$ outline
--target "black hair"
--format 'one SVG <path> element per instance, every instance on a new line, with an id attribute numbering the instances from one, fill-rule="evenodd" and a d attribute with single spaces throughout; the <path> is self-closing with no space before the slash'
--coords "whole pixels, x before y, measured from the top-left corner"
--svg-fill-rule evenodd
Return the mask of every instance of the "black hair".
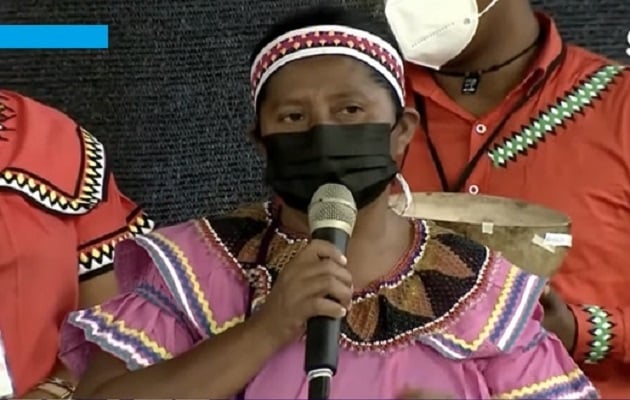
<path id="1" fill-rule="evenodd" d="M 341 6 L 320 5 L 311 7 L 299 12 L 293 13 L 274 24 L 269 28 L 260 42 L 255 46 L 250 59 L 250 66 L 254 63 L 256 57 L 263 48 L 278 37 L 290 31 L 316 25 L 339 25 L 361 30 L 368 32 L 381 38 L 395 48 L 397 52 L 401 54 L 397 41 L 384 16 L 357 9 L 351 9 Z M 370 68 L 374 81 L 388 90 L 395 105 L 397 119 L 402 115 L 403 109 L 397 94 L 388 81 L 378 72 Z M 257 100 L 256 109 L 260 109 L 261 100 L 265 98 L 265 88 L 263 85 Z"/>

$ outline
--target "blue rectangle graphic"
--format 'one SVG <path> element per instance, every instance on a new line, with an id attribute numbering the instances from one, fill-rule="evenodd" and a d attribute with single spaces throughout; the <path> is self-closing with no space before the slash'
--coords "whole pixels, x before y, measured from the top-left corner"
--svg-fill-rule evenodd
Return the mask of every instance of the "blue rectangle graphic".
<path id="1" fill-rule="evenodd" d="M 0 49 L 107 49 L 109 45 L 109 32 L 108 25 L 6 25 L 0 24 Z"/>

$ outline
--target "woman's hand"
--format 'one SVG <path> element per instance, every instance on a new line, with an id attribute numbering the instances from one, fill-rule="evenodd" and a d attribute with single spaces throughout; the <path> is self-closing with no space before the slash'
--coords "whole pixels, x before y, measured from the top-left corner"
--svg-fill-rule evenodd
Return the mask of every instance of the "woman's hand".
<path id="1" fill-rule="evenodd" d="M 351 303 L 353 290 L 352 283 L 352 276 L 346 268 L 347 260 L 336 247 L 326 241 L 314 240 L 289 263 L 283 267 L 271 291 L 257 316 L 259 326 L 266 330 L 269 335 L 274 335 L 279 347 L 293 340 L 304 332 L 306 321 L 313 316 L 325 316 L 333 318 L 340 318 L 344 316 Z"/>
<path id="2" fill-rule="evenodd" d="M 544 328 L 556 334 L 566 348 L 568 352 L 572 354 L 575 346 L 577 335 L 577 328 L 576 319 L 571 310 L 559 295 L 550 287 L 546 286 L 544 291 L 540 298 L 540 302 L 544 308 L 544 315 L 543 324 Z"/>

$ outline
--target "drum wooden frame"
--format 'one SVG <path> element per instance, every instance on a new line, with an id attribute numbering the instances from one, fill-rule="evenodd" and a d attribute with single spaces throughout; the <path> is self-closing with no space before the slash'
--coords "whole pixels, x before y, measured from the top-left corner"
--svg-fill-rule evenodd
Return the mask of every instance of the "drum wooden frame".
<path id="1" fill-rule="evenodd" d="M 509 260 L 528 272 L 547 277 L 556 272 L 561 265 L 571 244 L 571 221 L 564 213 L 541 206 L 518 200 L 501 197 L 460 193 L 438 193 L 414 193 L 412 203 L 404 215 L 434 221 L 437 225 L 452 230 L 502 253 Z M 395 209 L 401 209 L 404 202 L 404 195 L 393 195 L 390 199 L 390 205 Z"/>

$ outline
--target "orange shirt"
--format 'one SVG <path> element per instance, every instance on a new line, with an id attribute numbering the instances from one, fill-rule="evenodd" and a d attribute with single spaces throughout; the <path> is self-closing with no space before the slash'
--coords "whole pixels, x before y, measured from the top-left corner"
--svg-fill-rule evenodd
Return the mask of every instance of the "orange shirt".
<path id="1" fill-rule="evenodd" d="M 488 149 L 481 152 L 481 158 L 459 190 L 521 199 L 563 211 L 572 218 L 573 246 L 564 264 L 552 283 L 576 314 L 579 334 L 575 357 L 606 398 L 630 398 L 630 331 L 630 289 L 630 181 L 630 71 L 611 61 L 580 48 L 564 44 L 552 21 L 541 15 L 539 19 L 548 33 L 537 62 L 520 86 L 514 89 L 496 109 L 481 118 L 476 118 L 461 108 L 440 89 L 427 71 L 417 66 L 407 65 L 409 103 L 415 104 L 413 92 L 424 98 L 429 134 L 443 167 L 451 191 L 465 167 L 497 129 L 498 133 Z M 419 130 L 413 139 L 403 166 L 403 173 L 413 191 L 443 191 L 424 130 Z"/>
<path id="2" fill-rule="evenodd" d="M 133 203 L 120 193 L 108 168 L 103 146 L 90 134 L 60 112 L 15 93 L 0 90 L 0 334 L 6 348 L 6 361 L 16 396 L 23 395 L 51 373 L 57 358 L 60 325 L 66 314 L 77 307 L 79 282 L 111 269 L 113 245 L 136 232 L 148 231 L 153 225 Z"/>

